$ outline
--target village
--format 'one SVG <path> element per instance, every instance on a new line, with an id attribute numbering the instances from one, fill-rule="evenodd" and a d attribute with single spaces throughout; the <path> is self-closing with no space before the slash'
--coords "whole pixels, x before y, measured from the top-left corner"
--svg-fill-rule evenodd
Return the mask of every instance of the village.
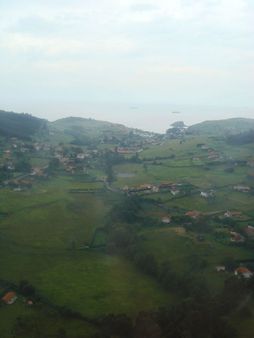
<path id="1" fill-rule="evenodd" d="M 0 143 L 0 192 L 7 198 L 0 208 L 0 218 L 2 225 L 0 236 L 4 243 L 3 251 L 25 252 L 19 259 L 32 253 L 32 260 L 40 262 L 31 269 L 18 274 L 14 284 L 9 276 L 7 265 L 5 276 L 0 282 L 0 308 L 4 311 L 21 307 L 33 312 L 43 306 L 55 306 L 52 301 L 48 301 L 47 296 L 53 288 L 56 295 L 56 304 L 61 308 L 62 302 L 61 295 L 54 285 L 61 285 L 58 275 L 64 280 L 67 273 L 71 284 L 74 277 L 77 284 L 74 301 L 67 305 L 86 314 L 88 309 L 79 303 L 79 295 L 85 292 L 86 296 L 93 304 L 95 298 L 99 296 L 88 288 L 84 292 L 83 281 L 92 276 L 95 269 L 102 282 L 106 271 L 110 270 L 107 265 L 109 260 L 116 259 L 122 264 L 128 264 L 127 272 L 134 266 L 138 274 L 133 277 L 135 281 L 152 277 L 157 284 L 153 292 L 162 292 L 160 278 L 169 261 L 172 280 L 179 281 L 182 275 L 187 275 L 194 279 L 196 275 L 214 281 L 215 288 L 211 287 L 211 292 L 220 292 L 226 280 L 233 280 L 241 285 L 250 285 L 254 276 L 254 263 L 252 255 L 254 244 L 254 216 L 252 212 L 254 160 L 250 151 L 239 155 L 227 146 L 221 145 L 221 140 L 181 135 L 172 135 L 160 138 L 147 134 L 141 143 L 138 131 L 133 140 L 129 135 L 122 140 L 109 136 L 85 145 L 80 142 L 53 142 L 45 139 L 23 140 L 16 138 L 3 139 Z M 58 273 L 46 274 L 47 267 L 40 268 L 44 256 L 53 254 L 52 264 Z M 141 204 L 137 215 L 132 215 L 131 200 Z M 34 286 L 20 287 L 20 278 L 22 274 Z M 15 200 L 18 212 L 12 205 L 8 206 L 8 200 Z M 150 271 L 148 264 L 158 266 Z M 40 282 L 41 274 L 45 276 L 44 283 Z M 131 283 L 126 283 L 122 295 Z M 62 256 L 66 262 L 62 266 Z M 127 250 L 121 247 L 127 244 Z M 150 258 L 142 261 L 142 257 Z M 130 218 L 134 223 L 128 223 Z M 19 230 L 24 228 L 24 234 Z"/>

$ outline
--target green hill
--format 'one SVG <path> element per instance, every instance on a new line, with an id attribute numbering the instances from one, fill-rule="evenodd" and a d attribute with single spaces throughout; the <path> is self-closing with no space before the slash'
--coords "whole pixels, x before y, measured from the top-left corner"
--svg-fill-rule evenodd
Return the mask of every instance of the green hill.
<path id="1" fill-rule="evenodd" d="M 46 120 L 40 119 L 24 113 L 20 114 L 12 112 L 8 112 L 0 110 L 0 135 L 10 137 L 17 137 L 23 139 L 27 139 L 42 130 L 46 130 L 47 126 Z"/>
<path id="2" fill-rule="evenodd" d="M 194 125 L 188 128 L 187 132 L 188 134 L 205 135 L 211 135 L 215 136 L 224 135 L 222 136 L 229 135 L 237 134 L 239 133 L 249 131 L 250 129 L 254 129 L 254 119 L 240 118 L 233 118 L 229 119 L 212 121 L 207 121 L 200 123 Z"/>
<path id="3" fill-rule="evenodd" d="M 93 138 L 96 138 L 102 136 L 116 136 L 129 133 L 130 129 L 122 125 L 108 122 L 91 119 L 75 117 L 69 117 L 60 119 L 52 123 L 51 125 L 58 130 L 73 135 L 78 135 L 81 133 Z"/>
<path id="4" fill-rule="evenodd" d="M 130 141 L 136 141 L 141 140 L 146 137 L 156 134 L 149 132 L 143 131 L 136 129 L 129 128 L 123 125 L 104 121 L 100 121 L 93 119 L 88 118 L 72 117 L 62 118 L 54 122 L 50 123 L 50 128 L 52 136 L 59 140 L 62 138 L 70 142 L 82 145 L 88 144 L 91 142 L 98 142 L 103 141 L 107 143 L 116 143 L 123 142 L 128 140 L 128 145 Z"/>

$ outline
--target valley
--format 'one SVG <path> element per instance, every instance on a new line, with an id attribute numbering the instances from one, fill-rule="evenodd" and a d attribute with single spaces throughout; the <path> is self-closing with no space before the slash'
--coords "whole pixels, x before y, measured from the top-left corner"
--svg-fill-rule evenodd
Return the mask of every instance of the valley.
<path id="1" fill-rule="evenodd" d="M 119 125 L 87 119 L 69 118 L 50 123 L 43 121 L 36 132 L 28 133 L 25 121 L 20 124 L 19 132 L 11 135 L 9 126 L 0 134 L 0 291 L 1 298 L 8 291 L 15 291 L 19 299 L 12 305 L 0 304 L 0 323 L 4 328 L 2 337 L 62 337 L 129 337 L 118 333 L 117 322 L 135 330 L 140 316 L 145 323 L 150 322 L 160 326 L 161 333 L 166 327 L 161 310 L 167 313 L 180 306 L 202 306 L 211 302 L 211 311 L 224 313 L 222 327 L 230 326 L 227 337 L 241 333 L 240 337 L 252 338 L 254 306 L 253 298 L 254 249 L 254 140 L 233 144 L 228 135 L 234 135 L 236 125 L 239 133 L 247 133 L 251 121 L 243 121 L 243 130 L 239 121 L 214 122 L 210 128 L 205 125 L 167 133 L 163 135 L 131 129 Z M 24 281 L 30 286 L 30 292 L 25 292 L 21 286 Z M 245 268 L 249 273 L 249 278 L 238 268 Z M 195 337 L 204 337 L 202 329 Z M 28 300 L 34 305 L 27 306 Z M 215 323 L 218 318 L 213 314 Z"/>

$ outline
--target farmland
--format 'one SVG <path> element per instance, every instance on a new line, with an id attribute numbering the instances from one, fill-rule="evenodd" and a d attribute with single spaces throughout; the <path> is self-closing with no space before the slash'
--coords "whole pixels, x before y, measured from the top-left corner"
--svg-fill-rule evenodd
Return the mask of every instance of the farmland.
<path id="1" fill-rule="evenodd" d="M 15 337 L 35 337 L 40 332 L 48 337 L 64 330 L 67 337 L 89 336 L 101 331 L 102 319 L 110 315 L 127 316 L 132 321 L 144 311 L 152 313 L 162 307 L 171 308 L 192 297 L 201 286 L 213 297 L 218 297 L 224 292 L 226 283 L 234 278 L 234 268 L 245 265 L 253 271 L 253 239 L 244 233 L 247 226 L 254 226 L 253 198 L 253 144 L 232 145 L 221 135 L 186 135 L 182 138 L 172 139 L 156 135 L 143 136 L 130 134 L 128 129 L 118 125 L 112 134 L 112 124 L 102 123 L 95 136 L 89 134 L 89 142 L 81 137 L 87 128 L 96 128 L 96 121 L 84 121 L 79 133 L 73 133 L 77 122 L 72 119 L 53 124 L 46 138 L 38 137 L 32 142 L 8 139 L 0 143 L 2 174 L 0 197 L 0 291 L 2 296 L 8 289 L 14 289 L 18 294 L 18 301 L 11 306 L 0 306 L 1 323 L 6 323 L 2 338 L 8 338 L 15 327 Z M 34 305 L 28 308 L 24 303 L 28 297 L 22 293 L 20 285 L 22 281 L 32 286 Z M 23 319 L 46 324 L 47 332 L 34 325 L 28 336 L 26 324 L 17 322 L 19 315 Z M 248 308 L 251 315 L 254 311 L 252 293 L 248 295 Z M 68 326 L 64 319 L 65 314 L 74 314 Z M 225 266 L 225 271 L 220 273 L 216 271 L 216 266 Z M 234 320 L 239 323 L 241 314 L 234 312 Z M 251 326 L 248 322 L 247 338 Z M 238 242 L 232 236 L 238 235 Z M 57 324 L 54 328 L 53 317 Z"/>

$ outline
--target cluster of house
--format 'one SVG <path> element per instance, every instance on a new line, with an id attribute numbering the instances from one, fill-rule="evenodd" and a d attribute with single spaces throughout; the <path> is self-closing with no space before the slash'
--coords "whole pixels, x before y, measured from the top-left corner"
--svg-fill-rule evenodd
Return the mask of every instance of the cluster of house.
<path id="1" fill-rule="evenodd" d="M 7 186 L 13 188 L 14 191 L 20 191 L 24 189 L 31 188 L 35 180 L 35 178 L 46 178 L 48 175 L 46 171 L 47 167 L 48 166 L 43 166 L 45 167 L 32 167 L 32 169 L 30 173 L 19 177 L 6 180 L 3 181 L 3 186 Z"/>
<path id="2" fill-rule="evenodd" d="M 80 169 L 80 167 L 84 161 L 89 159 L 98 155 L 99 151 L 97 149 L 77 152 L 78 153 L 71 153 L 71 152 L 66 154 L 62 148 L 58 147 L 57 149 L 56 147 L 54 154 L 54 158 L 58 159 L 61 164 L 66 172 L 71 173 L 75 173 L 76 170 Z M 86 172 L 87 168 L 83 165 L 83 171 Z"/>
<path id="3" fill-rule="evenodd" d="M 250 225 L 248 225 L 242 229 L 242 231 L 244 235 L 240 234 L 241 233 L 231 231 L 230 233 L 231 237 L 231 242 L 240 243 L 244 243 L 246 241 L 246 237 L 247 238 L 251 240 L 254 240 L 254 227 Z"/>
<path id="4" fill-rule="evenodd" d="M 207 159 L 211 161 L 215 161 L 222 160 L 223 158 L 223 156 L 216 150 L 215 149 L 210 147 L 205 144 L 198 144 L 197 147 L 207 152 Z"/>
<path id="5" fill-rule="evenodd" d="M 143 150 L 142 148 L 132 147 L 116 147 L 115 150 L 116 153 L 124 155 L 130 154 L 134 154 L 142 152 Z"/>
<path id="6" fill-rule="evenodd" d="M 16 292 L 14 291 L 7 291 L 3 296 L 1 299 L 1 302 L 7 305 L 11 305 L 15 303 L 17 301 L 18 297 Z M 31 299 L 25 299 L 24 302 L 28 305 L 30 306 L 35 304 L 34 303 Z"/>
<path id="7" fill-rule="evenodd" d="M 200 192 L 200 196 L 206 199 L 214 198 L 215 196 L 215 191 L 213 190 L 209 190 L 211 191 L 202 191 Z"/>
<path id="8" fill-rule="evenodd" d="M 126 186 L 122 189 L 125 193 L 135 194 L 133 193 L 155 193 L 168 191 L 174 196 L 175 196 L 181 192 L 182 183 L 178 183 L 166 182 L 167 183 L 162 183 L 157 185 L 153 184 L 142 184 L 134 187 L 130 187 Z"/>
<path id="9" fill-rule="evenodd" d="M 40 143 L 36 142 L 29 144 L 31 143 L 26 143 L 16 138 L 11 138 L 10 141 L 10 146 L 9 144 L 8 148 L 4 149 L 3 152 L 4 157 L 8 158 L 11 157 L 14 151 L 17 152 L 17 151 L 21 153 L 38 152 L 42 151 L 47 152 L 51 150 L 52 148 L 52 146 L 50 144 L 46 143 Z"/>
<path id="10" fill-rule="evenodd" d="M 234 270 L 234 275 L 238 277 L 238 278 L 242 278 L 249 279 L 252 277 L 253 277 L 253 272 L 249 269 L 247 267 L 241 266 Z M 225 266 L 223 265 L 218 265 L 220 266 L 216 266 L 216 271 L 219 272 L 225 272 L 227 271 Z"/>
<path id="11" fill-rule="evenodd" d="M 234 190 L 238 192 L 242 192 L 247 193 L 251 191 L 251 187 L 244 185 L 238 184 L 240 185 L 235 185 L 233 188 Z"/>

